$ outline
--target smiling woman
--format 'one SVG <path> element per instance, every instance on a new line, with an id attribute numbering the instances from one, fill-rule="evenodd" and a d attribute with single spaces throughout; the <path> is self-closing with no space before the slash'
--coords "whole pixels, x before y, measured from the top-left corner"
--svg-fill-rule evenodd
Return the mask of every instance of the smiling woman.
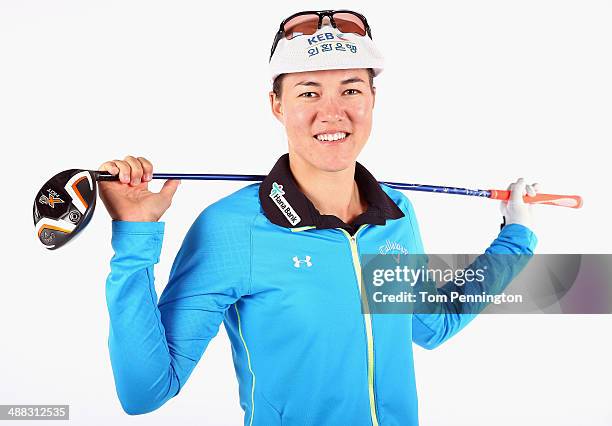
<path id="1" fill-rule="evenodd" d="M 291 171 L 299 187 L 313 202 L 319 211 L 339 217 L 348 223 L 365 210 L 360 200 L 359 189 L 354 180 L 356 158 L 364 147 L 371 133 L 375 91 L 368 83 L 368 73 L 366 69 L 340 69 L 287 73 L 283 79 L 283 95 L 279 97 L 271 91 L 270 98 L 272 112 L 283 125 L 287 134 Z M 329 194 L 322 193 L 324 187 Z M 331 196 L 333 190 L 337 195 Z"/>
<path id="2" fill-rule="evenodd" d="M 452 305 L 443 305 L 439 314 L 429 316 L 395 315 L 372 317 L 367 311 L 367 298 L 361 299 L 361 254 L 390 252 L 424 253 L 417 219 L 410 201 L 402 193 L 382 184 L 356 159 L 370 136 L 376 92 L 372 79 L 383 70 L 382 56 L 373 43 L 370 28 L 364 16 L 353 11 L 325 11 L 295 13 L 281 23 L 271 50 L 270 75 L 273 88 L 269 95 L 271 111 L 286 130 L 288 149 L 262 182 L 247 186 L 205 208 L 190 228 L 176 257 L 167 284 L 156 305 L 153 265 L 159 260 L 165 224 L 157 221 L 168 207 L 177 185 L 168 182 L 159 194 L 151 194 L 146 188 L 154 165 L 140 156 L 104 163 L 100 169 L 129 176 L 122 181 L 100 183 L 101 198 L 114 219 L 112 245 L 115 252 L 106 287 L 110 321 L 109 348 L 117 392 L 125 412 L 135 415 L 155 410 L 182 390 L 222 321 L 230 338 L 245 425 L 350 425 L 355 426 L 418 425 L 418 410 L 411 341 L 431 350 L 463 328 L 474 316 L 457 314 Z M 490 253 L 532 253 L 536 243 L 535 235 L 521 223 L 510 221 L 486 251 Z M 521 197 L 514 211 L 527 214 Z"/>

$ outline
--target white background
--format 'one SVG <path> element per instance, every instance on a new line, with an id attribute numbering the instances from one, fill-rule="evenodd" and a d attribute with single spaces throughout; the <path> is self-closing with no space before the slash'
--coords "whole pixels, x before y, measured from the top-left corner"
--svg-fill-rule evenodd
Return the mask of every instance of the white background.
<path id="1" fill-rule="evenodd" d="M 610 253 L 609 197 L 612 100 L 612 4 L 608 1 L 530 1 L 328 2 L 314 1 L 253 3 L 185 1 L 0 1 L 0 137 L 3 170 L 4 276 L 0 298 L 0 404 L 71 404 L 71 424 L 104 425 L 142 424 L 239 425 L 242 420 L 228 339 L 222 328 L 180 395 L 152 414 L 133 417 L 124 414 L 116 397 L 107 348 L 108 324 L 104 287 L 110 261 L 110 218 L 100 203 L 90 226 L 79 238 L 57 252 L 47 252 L 35 238 L 31 212 L 35 192 L 53 174 L 68 168 L 97 168 L 103 161 L 139 154 L 152 160 L 158 172 L 181 172 L 266 174 L 286 148 L 285 132 L 269 111 L 267 61 L 274 34 L 283 17 L 300 10 L 350 7 L 367 15 L 375 40 L 387 59 L 387 68 L 375 82 L 378 90 L 373 133 L 359 160 L 379 179 L 500 190 L 519 177 L 542 184 L 543 192 L 583 195 L 583 209 L 536 206 L 538 253 Z M 434 351 L 414 350 L 422 425 L 612 425 L 611 390 L 612 316 L 486 316 L 479 317 L 468 328 Z M 482 253 L 497 234 L 500 217 L 497 202 L 467 197 L 410 192 L 429 253 Z M 161 261 L 156 267 L 158 295 L 165 285 L 172 261 L 189 226 L 204 207 L 244 185 L 237 183 L 184 181 L 164 218 L 166 230 Z"/>

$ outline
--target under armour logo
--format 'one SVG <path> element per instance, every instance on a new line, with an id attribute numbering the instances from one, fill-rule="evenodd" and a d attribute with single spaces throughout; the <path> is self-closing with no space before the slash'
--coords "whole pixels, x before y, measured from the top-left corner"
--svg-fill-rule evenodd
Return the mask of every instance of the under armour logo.
<path id="1" fill-rule="evenodd" d="M 294 267 L 299 268 L 303 262 L 307 267 L 311 267 L 312 266 L 311 257 L 306 255 L 304 260 L 299 259 L 296 255 L 292 259 L 294 263 Z"/>

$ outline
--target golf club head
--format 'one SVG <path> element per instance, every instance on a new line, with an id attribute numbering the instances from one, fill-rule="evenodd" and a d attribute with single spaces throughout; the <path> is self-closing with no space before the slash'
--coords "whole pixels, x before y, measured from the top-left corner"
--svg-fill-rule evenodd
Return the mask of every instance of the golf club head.
<path id="1" fill-rule="evenodd" d="M 94 211 L 97 195 L 96 175 L 94 171 L 71 169 L 57 174 L 47 181 L 38 192 L 34 201 L 33 216 L 35 227 L 35 231 L 39 240 L 47 249 L 54 250 L 64 245 L 73 238 L 89 223 Z"/>

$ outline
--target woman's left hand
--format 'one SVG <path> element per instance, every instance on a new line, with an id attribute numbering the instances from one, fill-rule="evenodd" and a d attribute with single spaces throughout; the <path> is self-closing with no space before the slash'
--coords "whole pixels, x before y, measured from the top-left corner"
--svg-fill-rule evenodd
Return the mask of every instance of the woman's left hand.
<path id="1" fill-rule="evenodd" d="M 512 183 L 508 186 L 508 190 L 511 191 L 509 200 L 500 202 L 500 209 L 505 219 L 505 224 L 508 225 L 514 223 L 523 225 L 533 230 L 533 224 L 532 204 L 523 201 L 523 195 L 534 196 L 541 190 L 538 183 L 527 185 L 523 178 L 519 178 L 516 182 Z"/>

